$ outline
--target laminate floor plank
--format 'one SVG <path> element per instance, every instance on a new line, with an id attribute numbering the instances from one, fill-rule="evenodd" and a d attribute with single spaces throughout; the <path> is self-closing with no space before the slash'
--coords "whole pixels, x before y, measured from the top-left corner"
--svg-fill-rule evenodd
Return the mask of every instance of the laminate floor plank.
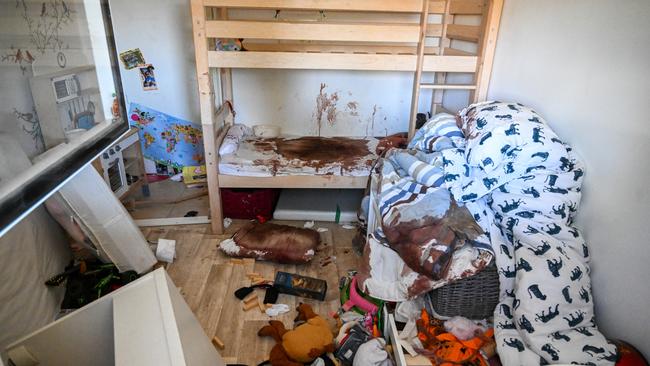
<path id="1" fill-rule="evenodd" d="M 327 280 L 328 289 L 325 301 L 320 301 L 281 294 L 277 302 L 289 305 L 290 311 L 273 319 L 282 321 L 288 329 L 292 329 L 297 305 L 302 302 L 312 305 L 317 313 L 327 317 L 340 307 L 338 283 L 340 276 L 346 275 L 349 270 L 358 268 L 360 257 L 354 254 L 351 242 L 356 230 L 345 229 L 340 225 L 333 223 L 316 222 L 314 228 L 327 228 L 321 234 L 321 242 L 311 263 L 301 265 L 279 264 L 270 262 L 247 260 L 242 264 L 235 264 L 217 248 L 219 242 L 230 237 L 248 221 L 236 219 L 223 235 L 210 234 L 209 225 L 173 226 L 143 228 L 144 236 L 151 242 L 156 242 L 158 238 L 176 239 L 176 259 L 167 268 L 168 273 L 199 320 L 208 337 L 218 336 L 225 344 L 225 348 L 219 351 L 223 358 L 230 363 L 256 365 L 267 359 L 269 353 L 275 342 L 270 338 L 259 338 L 257 333 L 271 318 L 257 308 L 244 312 L 242 302 L 233 295 L 238 288 L 252 285 L 248 273 L 257 273 L 272 281 L 277 271 L 289 272 Z M 303 221 L 283 221 L 278 223 L 302 227 Z M 266 291 L 262 289 L 255 289 L 258 299 L 262 303 Z"/>

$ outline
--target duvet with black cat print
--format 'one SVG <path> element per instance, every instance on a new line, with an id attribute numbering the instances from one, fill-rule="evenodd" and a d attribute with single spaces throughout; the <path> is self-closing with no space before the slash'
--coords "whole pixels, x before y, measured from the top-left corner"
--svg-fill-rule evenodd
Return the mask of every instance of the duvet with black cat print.
<path id="1" fill-rule="evenodd" d="M 616 347 L 607 341 L 596 327 L 589 271 L 589 250 L 584 238 L 572 223 L 578 209 L 584 166 L 569 146 L 562 141 L 539 115 L 529 108 L 517 103 L 483 102 L 468 107 L 455 116 L 440 113 L 419 130 L 408 147 L 436 156 L 427 163 L 442 169 L 444 175 L 440 185 L 450 190 L 456 201 L 465 205 L 490 238 L 500 276 L 501 291 L 500 302 L 494 313 L 495 333 L 499 355 L 504 365 L 564 364 L 613 365 L 618 357 Z M 464 136 L 465 146 L 437 149 L 436 140 L 450 136 Z"/>

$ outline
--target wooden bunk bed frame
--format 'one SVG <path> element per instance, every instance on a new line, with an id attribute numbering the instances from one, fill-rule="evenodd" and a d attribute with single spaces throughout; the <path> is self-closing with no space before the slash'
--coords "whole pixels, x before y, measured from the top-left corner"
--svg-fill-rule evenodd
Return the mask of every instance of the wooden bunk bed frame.
<path id="1" fill-rule="evenodd" d="M 223 221 L 220 188 L 366 188 L 368 177 L 353 177 L 336 175 L 252 177 L 219 174 L 219 156 L 218 151 L 229 126 L 234 124 L 231 68 L 344 70 L 371 70 L 413 72 L 414 76 L 409 125 L 409 138 L 414 135 L 420 89 L 432 89 L 431 113 L 441 112 L 444 92 L 448 90 L 469 90 L 469 102 L 485 100 L 489 83 L 503 0 L 191 0 L 194 39 L 212 229 L 217 234 L 223 233 Z M 244 39 L 245 51 L 216 51 L 215 40 L 222 38 Z M 228 16 L 241 11 L 277 11 L 275 20 L 244 19 Z M 324 16 L 316 21 L 281 20 L 277 16 L 281 12 L 311 12 Z M 473 82 L 468 84 L 452 84 L 446 83 L 449 73 L 473 73 Z M 466 25 L 454 20 L 463 17 L 480 17 L 480 25 Z M 466 52 L 453 45 L 458 42 L 475 43 L 476 52 Z M 217 69 L 221 92 L 215 93 L 211 69 Z M 434 73 L 434 83 L 421 83 L 422 73 Z M 409 14 L 413 17 L 419 16 L 419 22 L 395 21 Z M 432 38 L 438 38 L 438 45 L 432 45 Z M 331 21 L 324 14 L 335 14 Z M 352 20 L 342 20 L 347 14 Z M 220 94 L 218 108 L 216 98 Z"/>

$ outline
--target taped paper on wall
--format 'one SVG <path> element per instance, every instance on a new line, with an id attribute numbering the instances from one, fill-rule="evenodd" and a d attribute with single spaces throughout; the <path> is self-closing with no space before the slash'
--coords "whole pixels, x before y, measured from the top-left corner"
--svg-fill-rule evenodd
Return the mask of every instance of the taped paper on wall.
<path id="1" fill-rule="evenodd" d="M 130 70 L 136 67 L 141 66 L 146 64 L 145 60 L 142 53 L 139 48 L 129 50 L 125 51 L 119 54 L 119 57 L 122 62 L 125 69 Z"/>
<path id="2" fill-rule="evenodd" d="M 157 90 L 157 82 L 154 73 L 155 68 L 150 63 L 139 68 L 142 85 L 143 90 L 148 91 L 153 90 Z"/>

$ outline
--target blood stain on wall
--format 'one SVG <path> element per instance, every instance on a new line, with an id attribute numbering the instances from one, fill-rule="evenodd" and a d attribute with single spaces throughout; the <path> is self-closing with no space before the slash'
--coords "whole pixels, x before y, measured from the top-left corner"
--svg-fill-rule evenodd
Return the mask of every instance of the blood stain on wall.
<path id="1" fill-rule="evenodd" d="M 350 101 L 352 102 L 348 102 L 345 109 L 348 111 L 351 116 L 358 116 L 358 105 L 359 103 L 355 101 Z"/>
<path id="2" fill-rule="evenodd" d="M 322 135 L 321 134 L 322 122 L 324 115 L 328 125 L 333 126 L 336 122 L 337 108 L 337 104 L 339 100 L 338 92 L 335 92 L 330 95 L 324 90 L 328 86 L 324 83 L 320 83 L 320 91 L 316 99 L 316 105 L 315 116 L 317 127 L 318 136 Z"/>

